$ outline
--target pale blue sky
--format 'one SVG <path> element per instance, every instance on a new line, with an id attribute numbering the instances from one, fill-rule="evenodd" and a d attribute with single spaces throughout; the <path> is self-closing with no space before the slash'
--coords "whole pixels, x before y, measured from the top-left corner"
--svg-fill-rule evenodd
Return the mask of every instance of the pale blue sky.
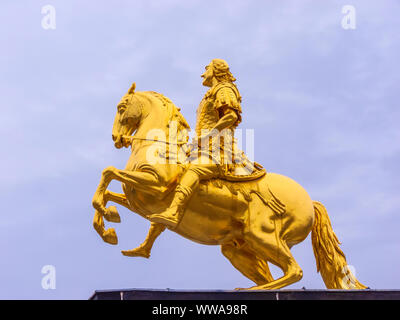
<path id="1" fill-rule="evenodd" d="M 313 198 L 325 204 L 349 263 L 355 266 L 358 280 L 374 289 L 400 288 L 400 197 L 399 165 L 400 157 L 399 98 L 400 2 L 394 0 L 372 1 L 297 0 L 275 1 L 90 1 L 2 1 L 0 8 L 0 71 L 1 111 L 0 115 L 1 153 L 0 197 L 2 208 L 0 217 L 0 298 L 87 299 L 95 289 L 131 288 L 228 289 L 253 285 L 221 255 L 218 247 L 200 246 L 167 231 L 157 241 L 150 260 L 123 257 L 119 250 L 133 248 L 143 240 L 147 232 L 149 222 L 121 207 L 122 224 L 114 225 L 121 241 L 117 247 L 104 244 L 92 228 L 93 211 L 91 201 L 103 168 L 110 165 L 123 168 L 130 152 L 114 149 L 111 138 L 111 130 L 117 102 L 135 80 L 138 90 L 153 90 L 165 94 L 180 108 L 192 127 L 195 120 L 195 110 L 205 91 L 199 77 L 212 57 L 228 60 L 243 98 L 243 128 L 255 129 L 255 157 L 268 171 L 281 173 L 299 181 Z M 309 237 L 303 243 L 293 248 L 294 255 L 305 273 L 303 279 L 290 287 L 325 288 L 317 272 Z M 41 287 L 41 267 L 48 264 L 55 265 L 57 273 L 57 289 L 45 291 Z M 358 23 L 354 31 L 341 28 L 342 7 L 348 4 L 355 5 Z M 44 30 L 41 26 L 41 7 L 48 3 L 56 8 L 56 30 Z M 120 186 L 113 182 L 112 189 L 118 191 Z"/>

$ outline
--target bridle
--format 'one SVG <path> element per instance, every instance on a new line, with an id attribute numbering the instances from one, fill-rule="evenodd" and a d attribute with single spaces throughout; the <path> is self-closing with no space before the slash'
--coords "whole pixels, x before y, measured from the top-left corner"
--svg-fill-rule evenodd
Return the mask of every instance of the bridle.
<path id="1" fill-rule="evenodd" d="M 158 142 L 163 143 L 169 145 L 184 145 L 189 143 L 187 142 L 183 142 L 181 141 L 176 143 L 167 141 L 153 139 L 141 138 L 133 137 L 123 136 L 123 138 L 132 140 L 147 141 L 154 142 Z"/>

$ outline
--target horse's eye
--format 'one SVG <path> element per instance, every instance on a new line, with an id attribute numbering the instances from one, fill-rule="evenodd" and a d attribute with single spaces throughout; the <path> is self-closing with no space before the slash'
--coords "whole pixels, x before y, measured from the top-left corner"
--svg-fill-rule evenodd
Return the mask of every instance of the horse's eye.
<path id="1" fill-rule="evenodd" d="M 122 104 L 119 104 L 117 108 L 118 112 L 122 113 L 126 110 L 126 106 Z"/>

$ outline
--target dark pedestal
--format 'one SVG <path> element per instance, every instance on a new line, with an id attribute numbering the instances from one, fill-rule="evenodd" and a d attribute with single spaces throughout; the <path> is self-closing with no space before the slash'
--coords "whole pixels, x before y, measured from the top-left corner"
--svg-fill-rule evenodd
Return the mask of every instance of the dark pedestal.
<path id="1" fill-rule="evenodd" d="M 207 290 L 203 291 L 185 290 L 177 290 L 129 289 L 123 289 L 121 290 L 96 290 L 94 294 L 90 297 L 90 300 L 215 300 L 302 300 L 400 300 L 400 290 L 291 290 L 257 291 L 239 291 Z"/>

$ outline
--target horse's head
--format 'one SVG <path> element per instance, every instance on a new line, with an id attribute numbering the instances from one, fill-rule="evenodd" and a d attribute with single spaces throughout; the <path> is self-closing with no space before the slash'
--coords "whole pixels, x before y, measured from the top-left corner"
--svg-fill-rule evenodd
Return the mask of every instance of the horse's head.
<path id="1" fill-rule="evenodd" d="M 114 142 L 116 148 L 126 147 L 130 146 L 130 137 L 135 131 L 137 129 L 142 116 L 142 105 L 139 99 L 135 95 L 135 88 L 136 86 L 134 82 L 133 84 L 127 93 L 121 99 L 117 106 L 117 113 L 114 122 L 112 132 L 112 138 Z"/>

